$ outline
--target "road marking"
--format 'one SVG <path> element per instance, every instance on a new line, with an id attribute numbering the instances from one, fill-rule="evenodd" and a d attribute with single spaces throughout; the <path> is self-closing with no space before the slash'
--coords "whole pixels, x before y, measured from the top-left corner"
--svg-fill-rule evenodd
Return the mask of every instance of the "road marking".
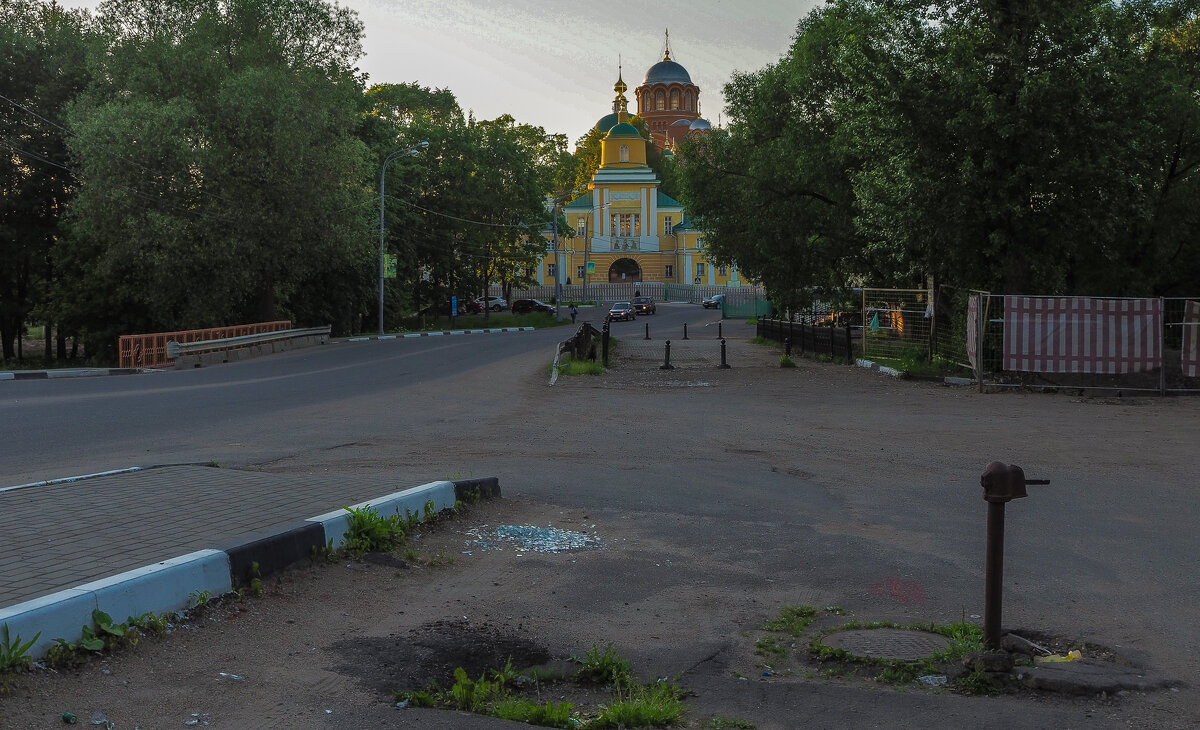
<path id="1" fill-rule="evenodd" d="M 127 468 L 88 474 L 36 482 L 13 486 L 0 488 L 0 493 L 4 493 L 26 488 L 46 486 L 69 483 L 87 479 L 112 475 L 128 473 L 144 470 L 146 467 L 136 466 Z"/>

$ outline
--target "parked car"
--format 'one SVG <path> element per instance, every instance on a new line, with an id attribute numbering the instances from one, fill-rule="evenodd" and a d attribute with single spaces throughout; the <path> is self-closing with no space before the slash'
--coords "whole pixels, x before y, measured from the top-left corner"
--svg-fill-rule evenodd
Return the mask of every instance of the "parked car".
<path id="1" fill-rule="evenodd" d="M 482 307 L 485 307 L 494 311 L 499 311 L 508 308 L 508 303 L 503 297 L 493 296 L 475 298 L 477 299 L 473 300 Z"/>
<path id="2" fill-rule="evenodd" d="M 426 306 L 419 310 L 419 314 L 428 316 L 432 315 L 443 316 L 451 314 L 451 301 L 444 301 L 440 304 L 431 304 Z M 478 313 L 482 313 L 482 306 L 477 304 L 473 301 L 461 298 L 457 300 L 457 315 Z"/>
<path id="3" fill-rule="evenodd" d="M 719 293 L 707 298 L 702 301 L 702 306 L 705 308 L 721 308 L 725 296 L 723 293 Z"/>
<path id="4" fill-rule="evenodd" d="M 631 302 L 617 302 L 609 309 L 609 319 L 614 320 L 630 321 L 636 319 L 635 311 Z"/>
<path id="5" fill-rule="evenodd" d="M 656 313 L 656 305 L 651 297 L 642 296 L 633 298 L 632 303 L 634 309 L 637 314 L 652 314 Z"/>
<path id="6" fill-rule="evenodd" d="M 519 299 L 512 302 L 511 309 L 514 314 L 523 314 L 533 312 L 542 312 L 551 314 L 555 314 L 555 307 L 535 299 Z"/>

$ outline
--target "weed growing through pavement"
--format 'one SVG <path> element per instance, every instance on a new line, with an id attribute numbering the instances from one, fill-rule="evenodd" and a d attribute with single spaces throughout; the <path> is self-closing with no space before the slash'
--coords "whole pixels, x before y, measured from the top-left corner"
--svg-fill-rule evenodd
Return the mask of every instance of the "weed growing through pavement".
<path id="1" fill-rule="evenodd" d="M 609 644 L 603 650 L 594 645 L 582 659 L 573 658 L 581 667 L 572 675 L 559 670 L 536 667 L 522 672 L 515 669 L 510 658 L 502 668 L 486 671 L 477 679 L 471 679 L 461 666 L 454 671 L 455 684 L 445 691 L 434 682 L 419 691 L 393 693 L 395 699 L 406 702 L 411 706 L 454 709 L 545 727 L 585 729 L 665 727 L 677 724 L 682 715 L 685 691 L 664 681 L 639 686 L 634 679 L 630 663 Z M 573 682 L 584 685 L 603 684 L 611 688 L 614 694 L 611 701 L 587 712 L 566 701 L 543 701 L 542 693 L 552 691 L 564 698 L 565 684 Z M 753 728 L 752 724 L 727 721 L 710 727 Z M 531 691 L 537 698 L 526 696 Z"/>
<path id="2" fill-rule="evenodd" d="M 785 607 L 777 618 L 764 624 L 761 629 L 768 631 L 784 632 L 794 637 L 799 637 L 815 618 L 816 614 L 816 609 L 810 606 L 801 605 Z"/>
<path id="3" fill-rule="evenodd" d="M 248 573 L 249 579 L 247 588 L 247 592 L 252 596 L 256 598 L 261 597 L 263 589 L 260 566 L 257 561 L 253 561 L 250 566 Z"/>
<path id="4" fill-rule="evenodd" d="M 605 685 L 614 689 L 621 689 L 632 685 L 633 677 L 630 662 L 618 654 L 614 646 L 610 643 L 602 650 L 595 645 L 586 653 L 584 659 L 572 658 L 580 666 L 576 673 L 576 679 L 583 682 Z"/>
<path id="5" fill-rule="evenodd" d="M 41 636 L 41 631 L 30 640 L 23 643 L 20 635 L 10 636 L 8 624 L 3 624 L 0 628 L 0 673 L 8 673 L 27 668 L 32 664 L 32 660 L 28 652 Z"/>
<path id="6" fill-rule="evenodd" d="M 796 362 L 786 355 L 781 355 L 779 359 L 779 368 L 796 368 Z"/>
<path id="7" fill-rule="evenodd" d="M 359 508 L 343 508 L 349 513 L 348 524 L 344 545 L 346 551 L 355 554 L 370 552 L 381 552 L 389 550 L 403 543 L 405 538 L 405 525 L 399 515 L 381 516 L 370 504 Z"/>

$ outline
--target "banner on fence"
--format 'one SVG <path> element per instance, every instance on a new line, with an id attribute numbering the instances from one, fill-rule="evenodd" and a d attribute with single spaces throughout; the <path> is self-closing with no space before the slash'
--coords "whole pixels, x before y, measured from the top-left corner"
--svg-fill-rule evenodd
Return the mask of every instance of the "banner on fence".
<path id="1" fill-rule="evenodd" d="M 1184 377 L 1200 377 L 1200 301 L 1186 301 L 1183 319 L 1182 350 L 1182 369 Z"/>
<path id="2" fill-rule="evenodd" d="M 1100 299 L 1084 297 L 1031 297 L 1007 295 L 1004 302 L 1004 369 L 1012 371 L 1051 373 L 1119 374 L 1151 370 L 1161 366 L 1162 307 L 1159 299 Z"/>

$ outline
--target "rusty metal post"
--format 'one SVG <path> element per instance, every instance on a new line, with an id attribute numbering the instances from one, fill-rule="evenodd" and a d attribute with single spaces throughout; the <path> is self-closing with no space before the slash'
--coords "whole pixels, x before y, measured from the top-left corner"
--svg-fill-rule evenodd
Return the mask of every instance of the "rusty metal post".
<path id="1" fill-rule="evenodd" d="M 645 325 L 645 335 L 644 339 L 647 340 L 651 340 L 649 326 L 648 321 Z"/>
<path id="2" fill-rule="evenodd" d="M 670 351 L 671 343 L 669 339 L 665 343 L 665 357 L 664 364 L 660 366 L 660 369 L 666 370 L 670 370 L 675 368 L 670 363 Z"/>
<path id="3" fill-rule="evenodd" d="M 985 565 L 984 641 L 988 649 L 995 651 L 1000 649 L 1001 631 L 1003 568 L 1005 513 L 1005 503 L 989 501 L 987 515 Z"/>
<path id="4" fill-rule="evenodd" d="M 995 651 L 1000 649 L 1001 631 L 1005 506 L 1010 500 L 1027 497 L 1027 484 L 1049 484 L 1049 480 L 1026 479 L 1024 472 L 1020 467 L 992 461 L 985 468 L 980 480 L 988 506 L 985 545 L 985 579 L 984 642 L 988 649 Z"/>
<path id="5" fill-rule="evenodd" d="M 718 369 L 729 369 L 731 366 L 727 363 L 726 358 L 726 342 L 723 338 L 721 341 L 721 363 Z"/>
<path id="6" fill-rule="evenodd" d="M 683 325 L 683 338 L 684 340 L 688 340 L 687 324 L 686 321 Z"/>

